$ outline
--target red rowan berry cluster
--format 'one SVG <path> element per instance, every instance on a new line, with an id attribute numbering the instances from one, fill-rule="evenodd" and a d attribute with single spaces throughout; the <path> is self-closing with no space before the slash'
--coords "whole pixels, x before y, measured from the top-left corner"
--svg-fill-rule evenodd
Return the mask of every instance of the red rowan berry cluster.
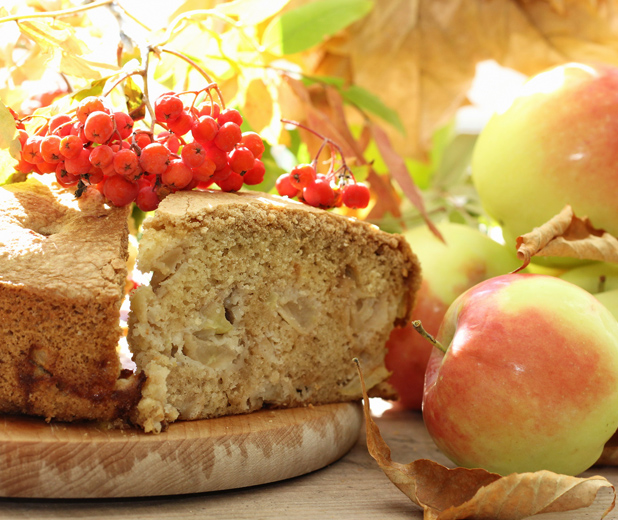
<path id="1" fill-rule="evenodd" d="M 100 97 L 88 97 L 79 103 L 74 115 L 60 114 L 52 117 L 33 135 L 28 135 L 22 124 L 17 124 L 22 148 L 21 157 L 16 167 L 22 173 L 55 173 L 57 182 L 66 187 L 76 187 L 76 197 L 91 185 L 99 191 L 115 206 L 124 206 L 133 202 L 144 211 L 151 211 L 158 207 L 160 200 L 171 192 L 196 188 L 203 189 L 215 184 L 223 191 L 238 191 L 243 184 L 254 185 L 263 182 L 265 167 L 261 160 L 265 145 L 259 135 L 253 132 L 241 132 L 242 117 L 236 109 L 222 109 L 212 98 L 198 106 L 193 106 L 199 92 L 194 92 L 193 104 L 187 106 L 177 93 L 162 94 L 154 103 L 154 112 L 157 125 L 164 130 L 156 134 L 147 130 L 134 130 L 134 121 L 128 114 L 108 108 Z M 210 92 L 212 84 L 203 91 Z"/>
<path id="2" fill-rule="evenodd" d="M 299 123 L 293 121 L 283 120 L 283 122 L 295 125 L 306 130 L 323 139 L 323 144 L 311 164 L 301 164 L 293 168 L 291 172 L 283 174 L 276 180 L 276 188 L 279 194 L 291 198 L 297 197 L 301 201 L 312 206 L 327 209 L 344 206 L 355 209 L 366 208 L 370 200 L 370 191 L 366 185 L 356 181 L 352 172 L 347 165 L 340 147 L 329 139 Z M 317 173 L 316 166 L 319 155 L 326 145 L 331 146 L 331 165 L 327 174 Z M 342 165 L 335 169 L 335 150 L 339 153 Z"/>

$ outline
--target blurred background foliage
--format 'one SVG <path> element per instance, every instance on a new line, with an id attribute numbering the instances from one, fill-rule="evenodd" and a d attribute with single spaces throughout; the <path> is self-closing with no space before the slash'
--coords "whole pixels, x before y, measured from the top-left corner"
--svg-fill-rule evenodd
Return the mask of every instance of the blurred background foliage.
<path id="1" fill-rule="evenodd" d="M 53 114 L 66 110 L 87 95 L 108 95 L 114 104 L 139 118 L 145 114 L 144 100 L 168 91 L 201 90 L 211 78 L 218 83 L 228 106 L 239 109 L 245 120 L 243 129 L 259 132 L 268 145 L 264 157 L 268 174 L 257 190 L 273 191 L 276 177 L 299 162 L 309 162 L 322 144 L 313 134 L 282 124 L 282 118 L 298 121 L 339 143 L 357 179 L 369 183 L 373 199 L 367 210 L 341 210 L 392 231 L 446 219 L 475 225 L 488 223 L 470 181 L 469 162 L 477 133 L 493 110 L 504 108 L 525 77 L 567 61 L 618 63 L 618 0 L 231 0 L 188 0 L 183 2 L 127 0 L 80 2 L 73 0 L 29 0 L 4 3 L 0 10 L 0 101 L 20 114 Z M 10 149 L 6 118 L 0 118 L 0 148 Z M 148 61 L 147 86 L 135 72 L 143 69 Z M 327 169 L 327 153 L 320 167 Z"/>

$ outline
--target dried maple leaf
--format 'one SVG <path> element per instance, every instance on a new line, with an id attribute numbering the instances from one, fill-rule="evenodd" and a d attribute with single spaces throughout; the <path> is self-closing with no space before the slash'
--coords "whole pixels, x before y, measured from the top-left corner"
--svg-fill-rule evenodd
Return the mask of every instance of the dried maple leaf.
<path id="1" fill-rule="evenodd" d="M 585 260 L 596 260 L 610 262 L 618 262 L 618 239 L 603 230 L 594 228 L 587 217 L 579 218 L 575 216 L 571 207 L 567 204 L 561 212 L 544 224 L 528 233 L 517 238 L 516 242 L 517 256 L 523 263 L 518 271 L 526 267 L 533 256 L 544 256 L 567 257 Z"/>
<path id="2" fill-rule="evenodd" d="M 578 478 L 545 471 L 509 475 L 504 477 L 481 469 L 448 468 L 429 460 L 421 459 L 405 465 L 392 461 L 390 451 L 371 415 L 368 398 L 360 365 L 356 359 L 363 392 L 367 443 L 368 451 L 391 481 L 416 504 L 424 510 L 424 520 L 518 520 L 541 514 L 546 518 L 565 519 L 565 512 L 574 512 L 569 518 L 603 519 L 614 509 L 616 496 L 615 488 L 603 477 Z"/>
<path id="3" fill-rule="evenodd" d="M 329 39 L 315 51 L 315 74 L 339 76 L 376 94 L 389 106 L 397 109 L 406 131 L 405 137 L 392 130 L 391 135 L 398 151 L 406 156 L 422 157 L 435 130 L 451 119 L 459 107 L 466 103 L 466 95 L 472 84 L 478 62 L 490 59 L 529 75 L 568 61 L 602 61 L 618 65 L 618 2 L 614 0 L 601 1 L 561 0 L 439 0 L 379 0 L 369 15 L 349 28 L 343 33 Z"/>

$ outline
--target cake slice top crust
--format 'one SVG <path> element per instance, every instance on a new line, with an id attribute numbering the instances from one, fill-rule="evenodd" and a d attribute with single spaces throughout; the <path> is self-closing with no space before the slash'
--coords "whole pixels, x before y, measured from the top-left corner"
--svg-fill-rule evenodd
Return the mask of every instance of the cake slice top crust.
<path id="1" fill-rule="evenodd" d="M 357 219 L 322 210 L 285 197 L 250 191 L 232 193 L 215 190 L 178 192 L 163 200 L 154 216 L 144 221 L 144 228 L 153 230 L 171 228 L 190 230 L 200 228 L 202 232 L 208 232 L 209 223 L 217 232 L 225 222 L 241 223 L 248 228 L 286 227 L 291 231 L 306 230 L 319 239 L 328 239 L 332 237 L 345 240 L 345 236 L 352 236 L 366 242 L 378 242 L 384 247 L 399 251 L 401 259 L 401 272 L 407 286 L 407 299 L 397 314 L 396 326 L 403 326 L 409 321 L 415 298 L 421 282 L 420 265 L 405 238 L 401 235 L 384 232 L 376 226 Z M 142 271 L 152 271 L 161 251 L 149 251 L 148 244 L 141 244 L 139 266 Z"/>
<path id="2" fill-rule="evenodd" d="M 34 292 L 41 291 L 63 298 L 87 299 L 95 297 L 100 301 L 115 301 L 122 297 L 123 280 L 126 276 L 126 268 L 128 233 L 127 220 L 129 207 L 119 208 L 107 206 L 96 196 L 84 196 L 77 200 L 74 194 L 54 183 L 44 183 L 30 177 L 27 181 L 0 187 L 0 206 L 4 209 L 0 214 L 0 283 L 25 286 Z"/>

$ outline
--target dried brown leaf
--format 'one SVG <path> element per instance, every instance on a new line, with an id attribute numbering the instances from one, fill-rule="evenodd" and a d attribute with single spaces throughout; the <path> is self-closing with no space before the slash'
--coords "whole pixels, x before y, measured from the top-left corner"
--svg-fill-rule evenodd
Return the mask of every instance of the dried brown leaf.
<path id="1" fill-rule="evenodd" d="M 539 514 L 545 514 L 544 518 L 565 519 L 564 513 L 570 512 L 569 519 L 603 519 L 615 506 L 616 493 L 612 484 L 602 477 L 578 478 L 545 471 L 509 475 L 504 477 L 481 469 L 448 468 L 429 460 L 421 459 L 405 465 L 392 461 L 390 449 L 381 436 L 379 429 L 371 415 L 368 398 L 360 364 L 356 360 L 363 392 L 367 443 L 368 451 L 391 481 L 416 504 L 424 510 L 424 520 L 521 520 Z"/>
<path id="2" fill-rule="evenodd" d="M 428 227 L 430 228 L 434 235 L 444 242 L 442 235 L 435 225 L 430 219 L 427 213 L 423 197 L 421 192 L 415 184 L 403 158 L 393 148 L 389 138 L 385 131 L 376 124 L 371 124 L 371 130 L 379 151 L 389 169 L 391 176 L 395 179 L 406 196 L 420 213 Z"/>
<path id="3" fill-rule="evenodd" d="M 567 204 L 561 212 L 544 224 L 528 233 L 517 238 L 516 245 L 518 258 L 522 261 L 522 265 L 518 270 L 525 268 L 533 256 L 567 257 L 585 260 L 594 260 L 610 262 L 618 262 L 618 239 L 603 230 L 594 228 L 588 217 L 579 218 L 575 216 L 571 207 Z"/>
<path id="4" fill-rule="evenodd" d="M 618 64 L 618 1 L 544 0 L 511 1 L 463 0 L 379 0 L 370 14 L 341 34 L 326 41 L 315 53 L 319 59 L 313 73 L 325 75 L 345 75 L 345 79 L 376 94 L 389 106 L 397 109 L 406 131 L 405 137 L 389 131 L 396 149 L 405 155 L 420 158 L 430 146 L 433 133 L 453 117 L 456 110 L 466 102 L 466 95 L 472 84 L 478 62 L 491 59 L 526 74 L 534 74 L 552 66 L 571 61 L 599 61 Z"/>

